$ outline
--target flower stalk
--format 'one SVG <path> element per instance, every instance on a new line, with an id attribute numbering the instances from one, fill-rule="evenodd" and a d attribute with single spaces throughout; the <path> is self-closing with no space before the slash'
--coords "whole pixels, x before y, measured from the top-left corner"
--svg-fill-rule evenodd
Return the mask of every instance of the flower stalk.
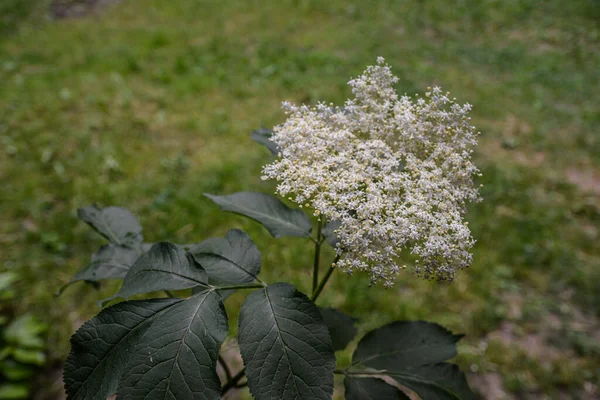
<path id="1" fill-rule="evenodd" d="M 324 288 L 329 279 L 336 267 L 336 264 L 339 259 L 339 256 L 336 256 L 331 265 L 327 271 L 325 275 L 317 287 L 313 292 L 311 299 L 314 303 L 315 302 Z"/>
<path id="2" fill-rule="evenodd" d="M 319 279 L 319 273 L 320 253 L 321 245 L 323 241 L 322 239 L 322 235 L 323 219 L 319 217 L 317 227 L 317 232 L 315 244 L 315 249 L 313 269 L 313 277 L 312 292 L 314 293 L 318 285 Z"/>

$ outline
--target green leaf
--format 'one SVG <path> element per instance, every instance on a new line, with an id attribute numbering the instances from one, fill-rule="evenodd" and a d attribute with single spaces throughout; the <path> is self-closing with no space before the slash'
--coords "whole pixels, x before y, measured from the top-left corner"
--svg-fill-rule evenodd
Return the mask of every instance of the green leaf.
<path id="1" fill-rule="evenodd" d="M 20 316 L 16 319 L 5 329 L 3 337 L 6 342 L 27 348 L 36 349 L 41 349 L 45 347 L 45 341 L 39 336 L 47 330 L 47 325 L 40 322 L 33 316 L 29 314 Z"/>
<path id="2" fill-rule="evenodd" d="M 104 400 L 109 396 L 116 393 L 118 382 L 123 373 L 131 352 L 143 334 L 157 316 L 183 300 L 177 299 L 153 299 L 147 300 L 123 302 L 103 310 L 91 320 L 85 323 L 71 338 L 71 350 L 64 367 L 64 380 L 68 400 Z"/>
<path id="3" fill-rule="evenodd" d="M 24 364 L 28 364 L 40 366 L 43 366 L 46 360 L 46 356 L 44 352 L 39 350 L 22 348 L 16 348 L 12 353 L 13 358 L 17 361 Z"/>
<path id="4" fill-rule="evenodd" d="M 121 279 L 125 277 L 130 268 L 140 256 L 141 252 L 140 250 L 112 244 L 103 246 L 93 255 L 90 263 L 73 277 L 70 282 L 63 286 L 59 291 L 60 294 L 70 285 L 78 281 L 84 281 L 95 282 L 106 279 Z"/>
<path id="5" fill-rule="evenodd" d="M 395 379 L 398 383 L 411 389 L 420 396 L 423 400 L 475 400 L 476 397 L 469 387 L 464 374 L 459 369 L 456 365 L 445 363 L 440 363 L 415 368 L 401 372 L 386 372 L 387 375 Z"/>
<path id="6" fill-rule="evenodd" d="M 358 320 L 335 309 L 331 308 L 323 308 L 319 307 L 319 310 L 328 329 L 331 337 L 333 350 L 336 351 L 344 349 L 355 336 L 358 330 L 355 326 L 355 324 Z"/>
<path id="7" fill-rule="evenodd" d="M 228 232 L 224 238 L 212 238 L 198 244 L 190 247 L 188 252 L 192 254 L 197 262 L 201 265 L 208 275 L 210 282 L 216 284 L 226 284 L 249 283 L 255 281 L 261 267 L 261 255 L 259 250 L 249 236 L 241 230 L 233 229 Z"/>
<path id="8" fill-rule="evenodd" d="M 396 321 L 370 332 L 361 339 L 353 355 L 353 365 L 360 364 L 380 370 L 397 370 L 401 368 L 406 368 L 441 362 L 456 356 L 456 343 L 462 336 L 452 334 L 440 325 L 423 321 Z"/>
<path id="9" fill-rule="evenodd" d="M 249 295 L 241 308 L 239 318 L 239 341 L 240 351 L 244 361 L 249 388 L 254 398 L 258 400 L 305 399 L 309 400 L 331 399 L 333 391 L 333 372 L 335 368 L 335 358 L 328 330 L 317 307 L 293 286 L 286 283 L 276 283 Z"/>
<path id="10" fill-rule="evenodd" d="M 475 398 L 466 381 L 465 377 L 456 366 L 442 362 L 456 356 L 456 343 L 462 336 L 453 334 L 444 328 L 436 324 L 422 321 L 397 321 L 370 332 L 361 339 L 353 356 L 353 363 L 348 372 L 350 374 L 362 374 L 357 365 L 372 368 L 394 379 L 400 384 L 413 390 L 424 400 L 471 400 Z"/>
<path id="11" fill-rule="evenodd" d="M 4 273 L 0 273 L 0 292 L 3 292 L 10 289 L 11 286 L 18 278 L 16 274 L 11 272 L 2 272 Z"/>
<path id="12" fill-rule="evenodd" d="M 12 346 L 6 346 L 4 343 L 0 348 L 0 360 L 4 360 L 10 356 L 11 356 L 13 352 L 16 349 Z"/>
<path id="13" fill-rule="evenodd" d="M 267 194 L 251 192 L 240 192 L 229 195 L 219 196 L 204 194 L 214 202 L 219 205 L 222 210 L 233 212 L 250 218 L 260 223 L 276 238 L 287 236 L 310 237 L 312 226 L 311 222 L 304 212 L 296 209 L 292 209 L 275 197 Z"/>
<path id="14" fill-rule="evenodd" d="M 148 252 L 141 256 L 129 270 L 119 291 L 106 301 L 119 297 L 128 298 L 134 295 L 163 290 L 178 290 L 190 288 L 197 286 L 207 286 L 208 278 L 206 273 L 198 263 L 180 247 L 167 242 L 156 243 Z"/>
<path id="15" fill-rule="evenodd" d="M 324 226 L 322 232 L 327 242 L 334 248 L 336 248 L 339 241 L 339 239 L 335 231 L 340 228 L 342 222 L 338 221 L 328 221 Z"/>
<path id="16" fill-rule="evenodd" d="M 137 219 L 131 212 L 126 209 L 119 207 L 109 207 L 100 209 L 95 206 L 90 206 L 78 209 L 78 218 L 86 222 L 98 232 L 112 243 L 128 247 L 135 248 L 141 244 L 142 240 L 142 228 Z"/>
<path id="17" fill-rule="evenodd" d="M 29 393 L 30 389 L 26 383 L 22 383 L 20 384 L 0 384 L 0 400 L 13 400 L 26 399 L 29 397 Z"/>
<path id="18" fill-rule="evenodd" d="M 221 383 L 216 371 L 216 365 L 221 345 L 225 339 L 228 331 L 227 318 L 223 304 L 218 294 L 211 290 L 193 296 L 172 307 L 152 324 L 146 332 L 135 349 L 135 353 L 130 359 L 117 391 L 117 399 L 143 399 L 147 400 L 180 399 L 221 399 Z"/>
<path id="19" fill-rule="evenodd" d="M 345 396 L 345 400 L 410 400 L 410 398 L 399 389 L 385 382 L 381 379 L 355 376 L 349 374 L 344 378 Z"/>
<path id="20" fill-rule="evenodd" d="M 0 362 L 0 373 L 9 380 L 14 381 L 23 380 L 29 378 L 35 374 L 35 368 L 30 365 L 25 365 L 18 362 L 13 359 L 8 359 Z"/>
<path id="21" fill-rule="evenodd" d="M 276 156 L 278 155 L 279 151 L 277 144 L 271 141 L 270 138 L 273 134 L 273 130 L 262 127 L 252 131 L 251 136 L 252 139 L 268 148 L 271 153 Z"/>

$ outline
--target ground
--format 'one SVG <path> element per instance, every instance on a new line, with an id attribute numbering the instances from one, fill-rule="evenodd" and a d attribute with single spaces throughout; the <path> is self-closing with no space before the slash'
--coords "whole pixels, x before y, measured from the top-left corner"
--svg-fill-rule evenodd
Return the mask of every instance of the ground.
<path id="1" fill-rule="evenodd" d="M 600 106 L 598 96 L 600 92 L 600 5 L 595 0 L 503 1 L 349 1 L 285 0 L 260 2 L 177 0 L 79 1 L 5 0 L 0 7 L 0 270 L 17 271 L 21 296 L 14 307 L 17 312 L 31 311 L 49 324 L 49 366 L 38 399 L 60 398 L 60 363 L 68 353 L 68 339 L 75 329 L 98 311 L 96 302 L 116 288 L 107 283 L 98 292 L 83 284 L 74 285 L 57 299 L 54 292 L 87 262 L 92 251 L 102 243 L 84 224 L 75 220 L 76 208 L 90 204 L 127 206 L 140 217 L 148 241 L 168 240 L 186 244 L 223 234 L 233 227 L 246 229 L 263 253 L 264 280 L 287 279 L 307 291 L 309 282 L 310 244 L 292 239 L 273 240 L 263 228 L 242 218 L 218 212 L 203 193 L 225 194 L 244 190 L 273 192 L 273 184 L 259 180 L 261 167 L 271 159 L 267 151 L 249 140 L 250 130 L 283 122 L 280 101 L 341 103 L 350 93 L 345 83 L 382 55 L 401 79 L 397 88 L 410 95 L 439 84 L 461 102 L 473 103 L 473 122 L 482 132 L 475 158 L 482 171 L 482 202 L 470 208 L 468 218 L 475 239 L 474 264 L 451 284 L 441 285 L 404 274 L 392 290 L 369 286 L 367 276 L 336 274 L 320 301 L 360 317 L 362 332 L 390 321 L 403 318 L 432 320 L 465 334 L 457 361 L 484 399 L 590 399 L 600 397 L 600 297 L 597 283 L 600 279 Z M 244 299 L 236 294 L 230 301 L 230 311 Z M 351 352 L 343 352 L 339 358 L 347 361 Z"/>

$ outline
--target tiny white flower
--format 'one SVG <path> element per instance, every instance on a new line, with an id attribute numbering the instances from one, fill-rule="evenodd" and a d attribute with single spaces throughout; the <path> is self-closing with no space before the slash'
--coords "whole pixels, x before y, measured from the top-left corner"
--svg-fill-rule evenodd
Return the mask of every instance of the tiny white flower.
<path id="1" fill-rule="evenodd" d="M 417 257 L 415 270 L 422 277 L 451 281 L 456 271 L 471 264 L 470 249 L 475 242 L 463 217 L 467 203 L 480 199 L 471 178 L 479 173 L 470 158 L 478 134 L 469 119 L 470 104 L 459 105 L 438 87 L 429 88 L 425 98 L 419 97 L 416 102 L 405 96 L 399 97 L 393 86 L 398 80 L 380 56 L 375 66 L 369 66 L 361 76 L 348 82 L 355 97 L 346 101 L 342 109 L 320 103 L 313 107 L 294 105 L 286 101 L 282 106 L 288 115 L 287 121 L 275 128 L 272 139 L 279 147 L 280 153 L 276 161 L 264 167 L 264 176 L 278 181 L 277 193 L 303 206 L 313 208 L 316 215 L 340 222 L 337 266 L 351 273 L 356 270 L 370 271 L 372 282 L 382 281 L 387 286 L 391 286 L 399 269 L 397 263 L 403 250 L 407 249 Z"/>

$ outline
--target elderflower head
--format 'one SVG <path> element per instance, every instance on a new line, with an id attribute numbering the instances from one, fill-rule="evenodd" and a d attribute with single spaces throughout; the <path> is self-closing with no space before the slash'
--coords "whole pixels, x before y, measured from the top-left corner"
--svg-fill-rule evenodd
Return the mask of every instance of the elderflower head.
<path id="1" fill-rule="evenodd" d="M 473 176 L 479 172 L 471 160 L 472 147 L 476 144 L 477 133 L 468 116 L 471 106 L 457 104 L 437 87 L 429 90 L 424 98 L 413 100 L 406 96 L 398 97 L 393 86 L 398 80 L 380 56 L 375 66 L 371 66 L 359 77 L 348 82 L 355 97 L 346 101 L 342 109 L 322 104 L 313 107 L 282 104 L 289 118 L 281 125 L 276 127 L 271 140 L 277 144 L 280 150 L 278 159 L 263 169 L 264 177 L 278 180 L 277 193 L 303 205 L 313 207 L 315 215 L 339 223 L 336 266 L 350 273 L 357 270 L 370 272 L 373 282 L 383 281 L 386 286 L 391 286 L 399 268 L 397 264 L 402 251 L 408 249 L 417 257 L 415 271 L 422 277 L 443 281 L 452 279 L 456 271 L 469 265 L 471 261 L 470 249 L 474 242 L 463 216 L 467 203 L 478 200 L 478 192 L 473 186 Z"/>

